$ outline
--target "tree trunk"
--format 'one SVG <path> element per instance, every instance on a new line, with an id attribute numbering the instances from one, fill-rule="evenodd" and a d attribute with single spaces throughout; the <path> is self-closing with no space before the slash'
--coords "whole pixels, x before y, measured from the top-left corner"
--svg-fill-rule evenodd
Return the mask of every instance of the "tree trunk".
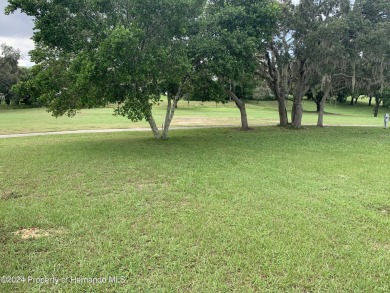
<path id="1" fill-rule="evenodd" d="M 5 99 L 4 97 L 5 103 L 6 105 L 10 105 L 11 101 L 11 98 L 7 95 L 5 95 Z"/>
<path id="2" fill-rule="evenodd" d="M 374 113 L 374 117 L 377 117 L 378 116 L 379 108 L 381 102 L 380 98 L 376 97 L 375 98 L 375 104 Z"/>
<path id="3" fill-rule="evenodd" d="M 327 98 L 328 98 L 330 92 L 330 88 L 326 90 L 321 100 L 320 104 L 320 108 L 318 114 L 317 128 L 318 127 L 324 127 L 323 122 L 324 110 Z"/>
<path id="4" fill-rule="evenodd" d="M 318 113 L 318 116 L 317 127 L 323 127 L 323 123 L 324 109 L 325 103 L 320 103 L 320 109 Z"/>
<path id="5" fill-rule="evenodd" d="M 152 131 L 155 139 L 160 139 L 161 137 L 160 132 L 156 124 L 152 114 L 151 109 L 148 115 L 147 120 L 148 121 Z"/>
<path id="6" fill-rule="evenodd" d="M 292 119 L 292 124 L 295 128 L 300 129 L 302 126 L 303 108 L 302 105 L 302 100 L 300 99 L 296 99 L 294 98 L 293 108 Z"/>
<path id="7" fill-rule="evenodd" d="M 351 100 L 350 105 L 354 105 L 354 95 L 351 95 Z"/>
<path id="8" fill-rule="evenodd" d="M 259 75 L 265 79 L 269 87 L 275 96 L 278 102 L 278 106 L 280 126 L 284 126 L 288 125 L 288 119 L 286 105 L 286 94 L 289 90 L 289 81 L 290 73 L 288 63 L 281 67 L 276 66 L 277 61 L 280 57 L 277 49 L 271 41 L 270 46 L 270 51 L 267 51 L 264 55 L 266 62 L 261 64 L 264 66 L 262 70 Z"/>
<path id="9" fill-rule="evenodd" d="M 368 106 L 371 106 L 372 104 L 372 96 L 369 96 L 369 102 Z"/>
<path id="10" fill-rule="evenodd" d="M 324 110 L 326 102 L 330 94 L 332 83 L 332 79 L 330 75 L 324 75 L 322 78 L 321 89 L 323 93 L 323 94 L 319 103 L 320 108 L 318 112 L 318 116 L 317 127 L 324 127 L 323 122 Z"/>
<path id="11" fill-rule="evenodd" d="M 238 108 L 239 108 L 241 117 L 241 130 L 249 130 L 249 127 L 247 117 L 246 109 L 245 104 L 242 100 L 238 98 L 236 94 L 230 90 L 228 92 L 229 97 L 234 100 L 235 103 Z"/>
<path id="12" fill-rule="evenodd" d="M 288 125 L 288 118 L 286 106 L 285 102 L 285 98 L 283 97 L 278 97 L 278 108 L 279 114 L 280 126 L 284 126 Z"/>
<path id="13" fill-rule="evenodd" d="M 302 121 L 303 111 L 302 100 L 304 95 L 309 89 L 307 78 L 306 60 L 304 59 L 299 61 L 295 70 L 295 84 L 293 93 L 294 99 L 293 101 L 292 122 L 293 127 L 300 129 L 302 126 Z"/>
<path id="14" fill-rule="evenodd" d="M 163 139 L 167 139 L 168 135 L 168 132 L 170 124 L 170 119 L 169 119 L 171 114 L 172 108 L 172 94 L 168 92 L 167 97 L 167 105 L 165 119 L 163 126 L 163 132 L 162 137 Z"/>
<path id="15" fill-rule="evenodd" d="M 281 126 L 287 126 L 288 124 L 288 115 L 286 105 L 286 96 L 289 90 L 288 80 L 289 76 L 289 70 L 288 66 L 284 66 L 281 71 L 282 72 L 277 71 L 278 77 L 278 88 L 276 89 L 278 102 L 279 120 L 280 127 Z"/>
<path id="16" fill-rule="evenodd" d="M 321 105 L 322 107 L 321 102 L 323 98 L 319 100 L 315 100 L 316 106 L 316 111 L 318 114 L 321 110 Z"/>
<path id="17" fill-rule="evenodd" d="M 356 63 L 357 62 L 353 61 L 353 71 L 351 83 L 352 88 L 351 101 L 350 105 L 353 105 L 354 103 L 355 92 L 356 80 Z"/>
<path id="18" fill-rule="evenodd" d="M 296 113 L 295 104 L 293 103 L 291 114 L 291 120 L 292 122 L 295 121 L 295 115 Z"/>
<path id="19" fill-rule="evenodd" d="M 295 128 L 300 129 L 302 126 L 303 108 L 302 103 L 302 99 L 305 91 L 304 90 L 304 84 L 303 76 L 302 76 L 299 81 L 294 92 L 294 97 L 292 111 L 292 124 Z"/>
<path id="20" fill-rule="evenodd" d="M 181 95 L 182 85 L 180 85 L 178 91 L 174 97 L 173 98 L 173 104 L 172 101 L 172 94 L 168 93 L 168 97 L 167 98 L 168 101 L 166 113 L 164 126 L 163 129 L 162 139 L 167 139 L 168 137 L 168 133 L 171 122 L 174 116 L 175 111 L 177 108 L 177 104 Z"/>

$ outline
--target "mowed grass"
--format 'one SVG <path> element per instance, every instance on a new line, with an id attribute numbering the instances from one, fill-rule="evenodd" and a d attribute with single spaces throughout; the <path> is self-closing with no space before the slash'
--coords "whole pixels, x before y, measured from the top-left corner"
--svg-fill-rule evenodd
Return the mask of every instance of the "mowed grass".
<path id="1" fill-rule="evenodd" d="M 64 117 L 54 118 L 43 109 L 4 110 L 0 110 L 0 134 L 8 134 L 89 129 L 149 128 L 148 122 L 144 121 L 135 123 L 121 116 L 114 116 L 113 108 L 108 107 L 97 109 L 82 109 L 74 118 Z M 220 104 L 209 102 L 204 103 L 193 101 L 188 105 L 186 101 L 180 101 L 172 123 L 172 127 L 216 126 L 240 126 L 240 114 L 234 103 Z M 325 125 L 360 125 L 383 126 L 383 114 L 390 111 L 381 107 L 378 118 L 373 118 L 373 108 L 367 105 L 367 100 L 361 100 L 357 105 L 351 106 L 347 104 L 327 105 L 324 121 Z M 250 126 L 267 125 L 275 125 L 279 124 L 277 105 L 276 101 L 265 101 L 257 103 L 253 101 L 247 103 L 248 118 Z M 304 110 L 303 123 L 308 125 L 317 123 L 317 115 L 314 102 L 305 100 L 303 104 Z M 166 101 L 156 105 L 153 110 L 157 124 L 160 128 L 164 120 Z M 287 105 L 288 110 L 293 105 L 290 100 Z"/>
<path id="2" fill-rule="evenodd" d="M 25 276 L 26 282 L 0 284 L 1 292 L 239 292 L 390 292 L 390 216 L 389 179 L 390 131 L 378 128 L 324 128 L 309 127 L 299 131 L 273 127 L 262 127 L 248 132 L 241 132 L 230 128 L 173 131 L 169 141 L 154 141 L 149 132 L 92 134 L 0 139 L 0 154 L 0 276 Z M 85 280 L 78 283 L 42 284 L 27 281 L 28 276 L 35 278 L 108 278 L 104 284 L 89 284 Z M 13 232 L 33 228 L 48 232 L 43 237 L 24 240 Z M 109 283 L 109 277 L 118 277 L 121 282 Z"/>

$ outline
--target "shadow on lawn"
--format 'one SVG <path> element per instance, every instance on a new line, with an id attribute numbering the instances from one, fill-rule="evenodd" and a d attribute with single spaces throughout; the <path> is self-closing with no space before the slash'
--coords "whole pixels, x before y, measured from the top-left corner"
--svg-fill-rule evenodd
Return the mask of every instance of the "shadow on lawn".
<path id="1" fill-rule="evenodd" d="M 340 116 L 354 116 L 352 115 L 338 113 L 328 112 L 324 111 L 324 115 Z M 318 115 L 318 112 L 317 111 L 313 111 L 305 110 L 302 112 L 309 114 L 314 114 Z"/>

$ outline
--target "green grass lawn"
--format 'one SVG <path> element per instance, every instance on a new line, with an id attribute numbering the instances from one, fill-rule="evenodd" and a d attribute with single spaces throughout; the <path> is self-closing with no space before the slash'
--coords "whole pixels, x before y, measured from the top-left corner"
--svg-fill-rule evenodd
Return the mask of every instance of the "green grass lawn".
<path id="1" fill-rule="evenodd" d="M 9 134 L 54 131 L 90 129 L 125 128 L 149 128 L 148 123 L 144 121 L 135 123 L 130 121 L 126 118 L 113 116 L 113 108 L 102 108 L 100 109 L 89 109 L 81 110 L 74 118 L 64 117 L 54 118 L 43 109 L 0 110 L 0 134 Z M 239 112 L 232 101 L 227 104 L 203 103 L 192 101 L 188 107 L 187 101 L 180 101 L 172 123 L 172 127 L 183 126 L 240 126 L 240 119 Z M 383 126 L 383 115 L 388 109 L 380 109 L 379 117 L 374 118 L 372 108 L 367 106 L 366 101 L 362 100 L 358 105 L 351 106 L 347 104 L 326 105 L 325 125 L 362 125 Z M 247 106 L 249 123 L 251 126 L 262 125 L 276 125 L 279 121 L 276 102 L 249 102 Z M 314 102 L 305 100 L 303 104 L 305 112 L 303 118 L 303 124 L 314 124 L 318 121 Z M 154 113 L 158 126 L 162 125 L 165 113 L 166 102 L 164 101 L 159 105 L 154 107 Z M 288 109 L 292 107 L 292 102 L 288 102 Z"/>
<path id="2" fill-rule="evenodd" d="M 231 128 L 174 131 L 168 141 L 154 141 L 149 132 L 92 134 L 0 139 L 0 276 L 25 276 L 25 283 L 8 284 L 5 277 L 0 285 L 0 292 L 250 292 L 390 292 L 390 219 L 389 178 L 390 132 L 380 128 L 335 127 L 320 129 L 309 127 L 299 131 L 273 127 L 262 127 L 248 132 L 241 132 Z M 33 278 L 45 277 L 66 278 L 118 277 L 120 282 L 97 284 L 80 283 L 42 284 L 27 282 L 29 275 Z M 41 232 L 42 237 L 23 240 L 19 233 L 32 228 Z"/>

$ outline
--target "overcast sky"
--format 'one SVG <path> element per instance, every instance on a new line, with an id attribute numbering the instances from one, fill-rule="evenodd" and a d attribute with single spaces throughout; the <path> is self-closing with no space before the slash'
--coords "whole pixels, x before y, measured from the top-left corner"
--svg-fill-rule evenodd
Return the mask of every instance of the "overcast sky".
<path id="1" fill-rule="evenodd" d="M 33 65 L 27 52 L 31 50 L 35 47 L 31 39 L 33 32 L 33 23 L 30 17 L 27 16 L 18 12 L 8 15 L 4 15 L 4 9 L 8 1 L 0 0 L 0 44 L 5 43 L 17 49 L 20 49 L 22 55 L 22 59 L 18 62 L 20 66 L 29 66 Z"/>
<path id="2" fill-rule="evenodd" d="M 13 14 L 7 15 L 4 14 L 4 9 L 8 1 L 4 0 L 0 0 L 0 44 L 4 43 L 20 50 L 22 55 L 22 59 L 18 62 L 20 66 L 32 66 L 33 64 L 30 59 L 28 52 L 34 48 L 34 44 L 31 38 L 33 34 L 33 22 L 31 18 L 17 11 Z M 293 0 L 296 4 L 299 0 Z"/>

